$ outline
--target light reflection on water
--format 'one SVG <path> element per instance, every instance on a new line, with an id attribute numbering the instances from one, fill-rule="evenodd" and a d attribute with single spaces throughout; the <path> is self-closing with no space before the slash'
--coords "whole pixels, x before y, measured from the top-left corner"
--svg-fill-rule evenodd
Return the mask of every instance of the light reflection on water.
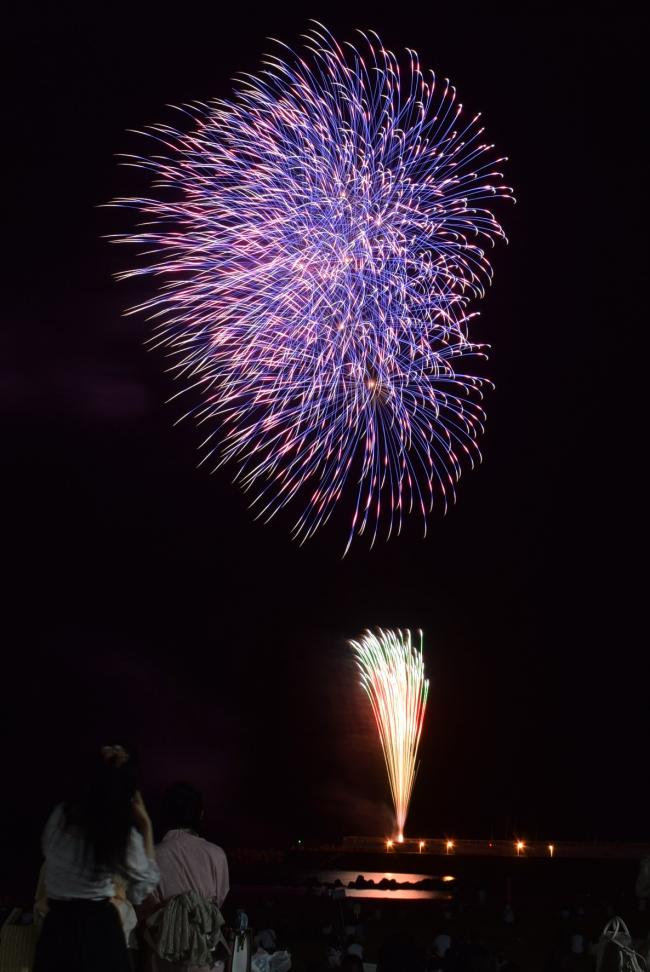
<path id="1" fill-rule="evenodd" d="M 385 879 L 389 880 L 395 880 L 397 884 L 416 883 L 425 880 L 440 880 L 446 883 L 454 880 L 453 875 L 436 876 L 436 875 L 372 871 L 334 870 L 317 870 L 317 878 L 324 883 L 332 883 L 337 880 L 345 885 L 361 876 L 367 881 L 374 881 L 376 884 Z"/>
<path id="2" fill-rule="evenodd" d="M 346 888 L 346 898 L 353 898 L 379 899 L 402 900 L 449 900 L 452 896 L 444 891 L 412 889 L 397 889 L 393 890 L 377 888 L 367 889 Z"/>
<path id="3" fill-rule="evenodd" d="M 383 880 L 394 881 L 398 884 L 416 884 L 421 881 L 430 880 L 440 881 L 449 884 L 456 879 L 451 875 L 437 876 L 425 874 L 398 873 L 394 872 L 366 871 L 361 872 L 349 870 L 319 870 L 317 876 L 319 881 L 325 884 L 333 884 L 338 880 L 345 889 L 346 897 L 355 898 L 405 900 L 444 900 L 452 897 L 446 891 L 414 888 L 402 888 L 395 889 L 375 887 L 367 888 L 349 888 L 348 884 L 355 881 L 360 876 L 367 882 L 373 881 L 376 886 Z"/>

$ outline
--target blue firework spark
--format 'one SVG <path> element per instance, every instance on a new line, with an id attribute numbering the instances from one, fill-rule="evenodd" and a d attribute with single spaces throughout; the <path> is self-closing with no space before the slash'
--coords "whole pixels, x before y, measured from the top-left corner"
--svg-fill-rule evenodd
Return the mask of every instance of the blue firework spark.
<path id="1" fill-rule="evenodd" d="M 407 51 L 402 65 L 374 33 L 362 34 L 359 47 L 340 43 L 318 23 L 306 36 L 300 54 L 282 45 L 282 56 L 267 56 L 258 75 L 243 77 L 231 99 L 185 106 L 179 130 L 159 124 L 146 132 L 157 141 L 155 154 L 126 160 L 154 174 L 151 197 L 115 200 L 145 217 L 137 231 L 116 238 L 144 249 L 141 266 L 120 276 L 152 275 L 160 284 L 156 294 L 132 310 L 147 312 L 155 326 L 152 342 L 167 349 L 184 392 L 193 391 L 190 414 L 207 429 L 203 461 L 235 462 L 235 478 L 249 493 L 256 513 L 267 520 L 288 504 L 297 510 L 292 532 L 302 543 L 327 521 L 344 493 L 355 497 L 346 551 L 355 534 L 399 533 L 406 515 L 416 511 L 425 521 L 436 505 L 446 510 L 465 459 L 471 466 L 480 456 L 477 440 L 483 427 L 482 393 L 488 381 L 472 371 L 486 348 L 469 340 L 470 302 L 482 296 L 492 274 L 485 250 L 505 233 L 489 207 L 496 198 L 513 198 L 476 115 L 466 118 L 452 85 L 422 71 L 415 51 Z"/>

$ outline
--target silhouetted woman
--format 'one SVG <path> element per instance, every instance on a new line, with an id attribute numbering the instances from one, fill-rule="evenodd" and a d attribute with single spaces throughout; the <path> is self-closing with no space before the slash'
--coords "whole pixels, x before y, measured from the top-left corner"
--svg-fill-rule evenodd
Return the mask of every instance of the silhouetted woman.
<path id="1" fill-rule="evenodd" d="M 129 896 L 134 903 L 140 903 L 157 885 L 160 876 L 155 861 L 151 821 L 136 786 L 134 769 L 126 750 L 120 746 L 105 747 L 76 799 L 55 807 L 44 829 L 45 878 L 48 908 L 37 950 L 34 972 L 129 972 L 129 960 L 119 913 L 111 900 L 115 895 L 114 875 L 120 876 L 127 885 Z"/>

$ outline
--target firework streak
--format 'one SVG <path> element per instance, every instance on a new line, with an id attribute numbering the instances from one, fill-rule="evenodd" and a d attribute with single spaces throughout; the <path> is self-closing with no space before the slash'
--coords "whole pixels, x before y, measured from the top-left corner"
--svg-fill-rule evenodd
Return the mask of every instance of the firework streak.
<path id="1" fill-rule="evenodd" d="M 429 682 L 424 676 L 421 631 L 419 648 L 412 644 L 410 631 L 394 631 L 378 629 L 376 633 L 367 630 L 360 640 L 351 642 L 361 676 L 361 682 L 370 700 L 380 739 L 386 765 L 396 816 L 397 839 L 402 840 L 417 767 L 417 754 L 428 696 Z"/>
<path id="2" fill-rule="evenodd" d="M 467 118 L 449 81 L 421 71 L 416 53 L 408 50 L 401 64 L 374 33 L 362 34 L 359 48 L 340 44 L 319 24 L 306 35 L 300 54 L 282 45 L 282 57 L 267 56 L 258 76 L 243 76 L 231 99 L 183 106 L 180 130 L 159 124 L 146 132 L 157 144 L 149 157 L 127 156 L 125 162 L 152 173 L 152 197 L 116 199 L 114 205 L 132 207 L 143 217 L 136 231 L 113 238 L 139 246 L 142 265 L 119 276 L 151 275 L 159 284 L 158 292 L 130 311 L 145 311 L 156 328 L 150 342 L 168 350 L 172 370 L 193 402 L 185 412 L 206 428 L 203 461 L 235 462 L 234 480 L 250 493 L 257 515 L 268 520 L 289 503 L 296 511 L 292 534 L 302 542 L 326 522 L 343 495 L 351 515 L 346 551 L 355 535 L 398 534 L 408 513 L 420 515 L 424 524 L 436 504 L 444 511 L 454 494 L 464 459 L 472 466 L 480 457 L 477 440 L 483 427 L 482 392 L 489 381 L 474 372 L 487 347 L 469 340 L 470 300 L 482 297 L 492 272 L 484 250 L 505 234 L 485 201 L 512 197 L 476 115 Z"/>

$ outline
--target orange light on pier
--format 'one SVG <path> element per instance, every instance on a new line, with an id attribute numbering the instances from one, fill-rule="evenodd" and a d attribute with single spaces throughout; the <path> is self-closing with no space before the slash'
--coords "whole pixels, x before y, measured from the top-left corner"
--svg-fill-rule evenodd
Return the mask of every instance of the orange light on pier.
<path id="1" fill-rule="evenodd" d="M 425 843 L 424 841 L 420 841 L 419 844 L 419 852 L 422 853 L 422 852 L 425 847 Z"/>
<path id="2" fill-rule="evenodd" d="M 386 847 L 389 852 L 393 847 L 394 843 L 393 840 L 387 840 L 386 843 Z"/>
<path id="3" fill-rule="evenodd" d="M 452 840 L 447 840 L 446 843 L 446 853 L 448 854 L 452 852 L 454 848 L 455 844 Z"/>
<path id="4" fill-rule="evenodd" d="M 524 842 L 520 840 L 519 839 L 516 843 L 516 851 L 518 856 L 520 856 L 523 851 L 525 850 L 525 846 L 526 846 Z"/>
<path id="5" fill-rule="evenodd" d="M 549 844 L 548 847 L 550 857 L 554 857 L 555 847 L 553 844 Z"/>

